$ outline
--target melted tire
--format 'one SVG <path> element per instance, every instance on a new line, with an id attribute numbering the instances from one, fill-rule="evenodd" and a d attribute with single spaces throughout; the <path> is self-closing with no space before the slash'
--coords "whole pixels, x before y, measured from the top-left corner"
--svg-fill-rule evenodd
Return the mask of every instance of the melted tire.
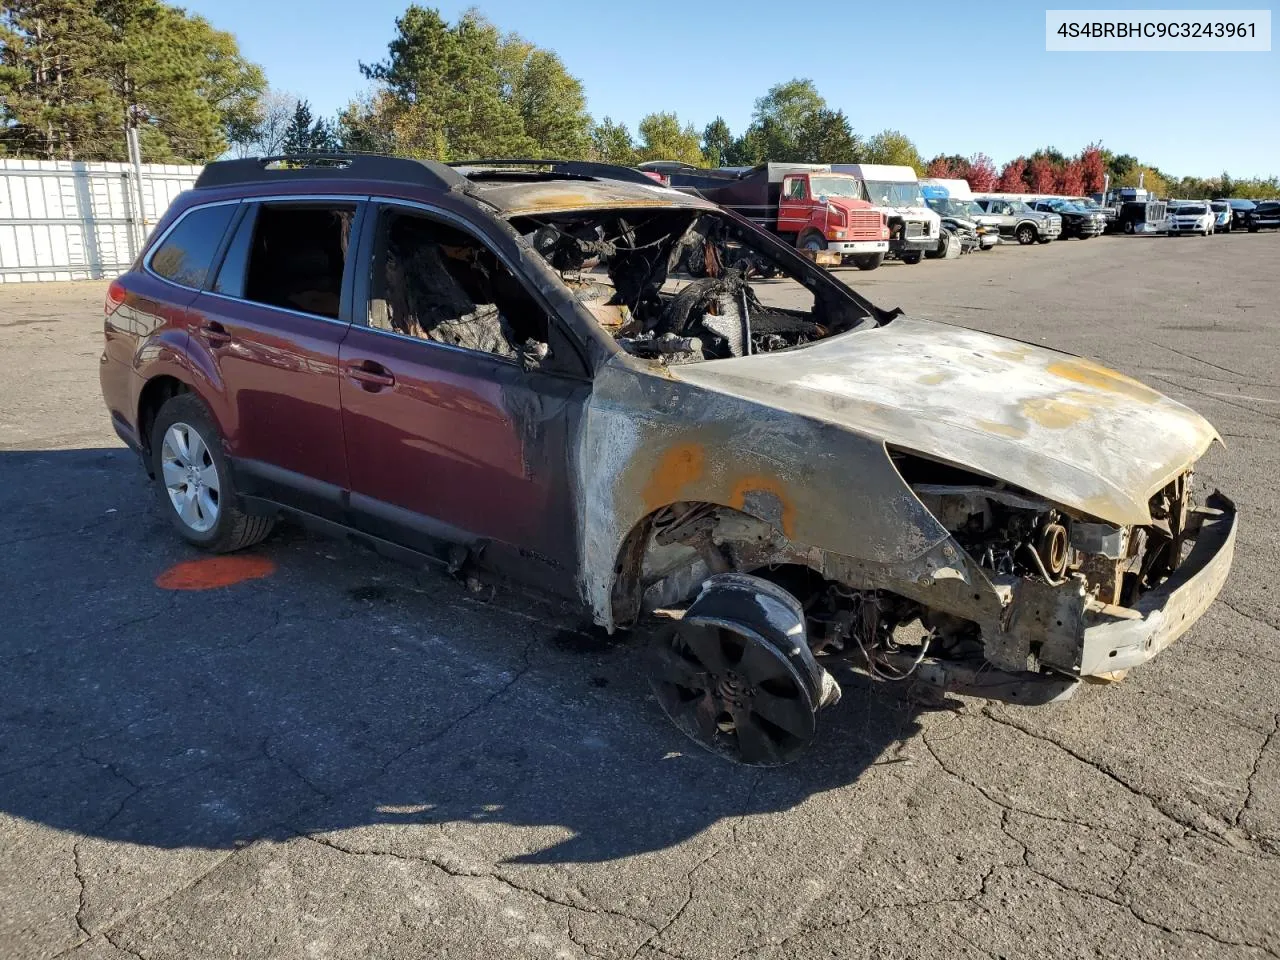
<path id="1" fill-rule="evenodd" d="M 684 734 L 712 753 L 749 765 L 775 766 L 792 761 L 808 746 L 816 732 L 816 709 L 821 697 L 822 671 L 810 652 L 804 632 L 804 612 L 795 598 L 776 584 L 745 574 L 723 574 L 710 578 L 681 621 L 655 637 L 651 649 L 650 684 L 666 715 Z"/>

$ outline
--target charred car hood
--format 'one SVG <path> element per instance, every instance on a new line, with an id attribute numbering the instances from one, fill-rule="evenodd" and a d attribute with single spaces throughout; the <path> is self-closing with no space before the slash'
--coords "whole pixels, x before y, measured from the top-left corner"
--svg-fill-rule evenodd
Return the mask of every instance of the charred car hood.
<path id="1" fill-rule="evenodd" d="M 1014 484 L 1077 512 L 1118 524 L 1150 523 L 1148 501 L 1154 493 L 1193 464 L 1217 436 L 1212 426 L 1195 412 L 1124 375 L 1082 358 L 954 326 L 920 319 L 898 318 L 885 326 L 816 342 L 795 350 L 671 367 L 671 376 L 702 387 L 841 426 L 892 445 Z M 840 470 L 840 464 L 824 464 L 823 451 L 813 450 L 813 467 Z M 850 476 L 850 496 L 855 496 L 857 477 Z"/>

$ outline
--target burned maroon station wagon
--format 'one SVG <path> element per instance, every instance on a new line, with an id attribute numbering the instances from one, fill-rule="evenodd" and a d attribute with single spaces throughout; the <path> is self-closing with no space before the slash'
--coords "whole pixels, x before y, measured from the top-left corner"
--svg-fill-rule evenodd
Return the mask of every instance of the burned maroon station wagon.
<path id="1" fill-rule="evenodd" d="M 167 213 L 137 264 L 109 287 L 100 382 L 115 428 L 153 475 L 161 506 L 182 538 L 213 552 L 243 549 L 267 536 L 277 518 L 287 515 L 406 556 L 450 559 L 573 599 L 603 628 L 648 626 L 652 688 L 679 729 L 711 750 L 753 764 L 790 760 L 814 737 L 816 712 L 840 696 L 830 668 L 841 662 L 877 677 L 1027 703 L 1065 698 L 1085 679 L 1116 680 L 1181 636 L 1215 599 L 1232 561 L 1237 515 L 1220 493 L 1194 503 L 1192 469 L 1217 436 L 1205 419 L 1138 382 L 1088 360 L 876 307 L 778 239 L 697 196 L 665 188 L 633 169 L 572 162 L 478 162 L 453 166 L 388 157 L 323 156 L 213 163 Z"/>

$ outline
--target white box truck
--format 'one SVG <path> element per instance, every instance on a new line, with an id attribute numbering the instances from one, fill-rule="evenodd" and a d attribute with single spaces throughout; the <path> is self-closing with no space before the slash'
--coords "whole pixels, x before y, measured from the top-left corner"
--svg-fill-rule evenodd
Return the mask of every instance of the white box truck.
<path id="1" fill-rule="evenodd" d="M 937 249 L 940 241 L 941 219 L 925 203 L 916 171 L 911 166 L 870 164 L 832 164 L 833 171 L 851 175 L 860 182 L 866 200 L 886 215 L 889 229 L 889 254 L 908 264 L 918 263 L 924 254 Z"/>

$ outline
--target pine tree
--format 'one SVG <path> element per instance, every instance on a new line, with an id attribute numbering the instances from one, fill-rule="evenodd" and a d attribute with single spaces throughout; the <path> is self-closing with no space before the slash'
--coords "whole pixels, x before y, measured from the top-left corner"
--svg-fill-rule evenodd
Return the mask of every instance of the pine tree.
<path id="1" fill-rule="evenodd" d="M 130 107 L 136 106 L 144 160 L 210 160 L 253 127 L 257 99 L 266 85 L 261 70 L 243 59 L 232 35 L 213 29 L 207 21 L 155 0 L 10 0 L 0 17 L 0 137 L 7 152 L 53 159 L 124 160 L 124 128 Z"/>

